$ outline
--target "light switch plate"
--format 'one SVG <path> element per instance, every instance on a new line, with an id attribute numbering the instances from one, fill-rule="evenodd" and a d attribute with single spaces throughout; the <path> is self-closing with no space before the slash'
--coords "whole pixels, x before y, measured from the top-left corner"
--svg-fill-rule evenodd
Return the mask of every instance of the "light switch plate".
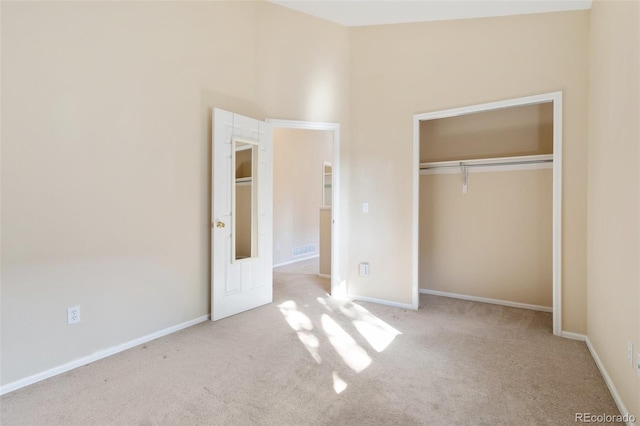
<path id="1" fill-rule="evenodd" d="M 361 263 L 360 262 L 359 268 L 360 276 L 369 276 L 369 264 L 365 262 Z"/>

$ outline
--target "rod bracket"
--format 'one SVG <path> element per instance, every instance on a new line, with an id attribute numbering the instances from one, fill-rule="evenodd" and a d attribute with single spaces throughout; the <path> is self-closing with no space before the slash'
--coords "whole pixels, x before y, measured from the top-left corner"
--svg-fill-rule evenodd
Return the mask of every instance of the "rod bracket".
<path id="1" fill-rule="evenodd" d="M 468 191 L 468 169 L 466 165 L 464 163 L 460 162 L 460 172 L 462 179 L 462 193 L 467 193 Z"/>

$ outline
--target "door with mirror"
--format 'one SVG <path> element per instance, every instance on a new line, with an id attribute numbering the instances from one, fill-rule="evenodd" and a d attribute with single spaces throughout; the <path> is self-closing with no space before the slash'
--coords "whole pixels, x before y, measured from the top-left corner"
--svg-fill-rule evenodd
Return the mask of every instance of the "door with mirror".
<path id="1" fill-rule="evenodd" d="M 217 320 L 272 302 L 272 127 L 266 123 L 216 108 L 213 113 L 212 234 L 212 320 Z"/>

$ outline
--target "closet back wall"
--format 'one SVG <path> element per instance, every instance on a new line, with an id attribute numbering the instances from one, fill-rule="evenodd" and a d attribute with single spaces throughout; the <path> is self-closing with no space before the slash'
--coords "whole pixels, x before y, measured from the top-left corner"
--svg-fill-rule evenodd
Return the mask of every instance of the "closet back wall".
<path id="1" fill-rule="evenodd" d="M 469 173 L 469 193 L 462 194 L 460 176 L 456 174 L 422 175 L 420 181 L 420 288 L 425 289 L 548 307 L 552 305 L 552 169 Z"/>

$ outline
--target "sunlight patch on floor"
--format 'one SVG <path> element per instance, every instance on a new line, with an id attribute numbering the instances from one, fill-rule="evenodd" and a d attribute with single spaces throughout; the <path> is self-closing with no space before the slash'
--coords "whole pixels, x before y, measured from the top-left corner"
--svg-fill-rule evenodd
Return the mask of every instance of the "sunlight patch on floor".
<path id="1" fill-rule="evenodd" d="M 284 316 L 286 321 L 288 322 L 292 329 L 297 331 L 302 330 L 312 330 L 313 326 L 311 321 L 309 317 L 304 314 L 297 309 L 297 304 L 293 301 L 288 301 L 278 305 L 279 309 Z"/>
<path id="2" fill-rule="evenodd" d="M 402 333 L 377 317 L 361 306 L 356 304 L 351 303 L 340 308 L 344 314 L 353 319 L 353 323 L 360 334 L 364 337 L 374 350 L 381 352 L 394 340 L 396 336 Z"/>
<path id="3" fill-rule="evenodd" d="M 297 310 L 297 304 L 293 301 L 287 301 L 277 306 L 291 328 L 296 331 L 298 338 L 310 354 L 315 361 L 319 364 L 323 361 L 319 353 L 319 339 L 310 331 L 313 330 L 313 325 L 310 318 L 301 312 Z"/>
<path id="4" fill-rule="evenodd" d="M 364 337 L 374 350 L 381 353 L 394 339 L 396 334 L 389 333 L 383 329 L 365 321 L 353 320 L 354 325 L 360 334 Z"/>
<path id="5" fill-rule="evenodd" d="M 278 305 L 280 311 L 289 325 L 297 334 L 299 340 L 317 363 L 321 365 L 320 349 L 322 338 L 318 333 L 323 332 L 333 348 L 347 366 L 356 373 L 360 373 L 374 362 L 366 350 L 351 336 L 356 330 L 377 354 L 385 350 L 401 332 L 388 324 L 361 306 L 350 301 L 333 297 L 327 294 L 326 297 L 317 297 L 316 301 L 326 312 L 320 314 L 320 324 L 316 323 L 317 329 L 315 329 L 311 318 L 303 313 L 301 309 L 308 309 L 308 304 L 301 307 L 293 300 L 289 300 Z M 334 370 L 332 374 L 333 389 L 339 395 L 347 389 L 348 383 Z M 337 315 L 341 321 L 350 321 L 354 328 L 351 335 L 334 319 Z"/>
<path id="6" fill-rule="evenodd" d="M 336 394 L 340 394 L 342 392 L 346 389 L 348 385 L 345 381 L 341 379 L 337 372 L 333 371 L 333 384 L 334 390 Z"/>
<path id="7" fill-rule="evenodd" d="M 364 349 L 334 320 L 326 314 L 322 314 L 321 318 L 322 326 L 330 342 L 347 366 L 357 373 L 359 373 L 370 365 L 372 360 Z"/>

